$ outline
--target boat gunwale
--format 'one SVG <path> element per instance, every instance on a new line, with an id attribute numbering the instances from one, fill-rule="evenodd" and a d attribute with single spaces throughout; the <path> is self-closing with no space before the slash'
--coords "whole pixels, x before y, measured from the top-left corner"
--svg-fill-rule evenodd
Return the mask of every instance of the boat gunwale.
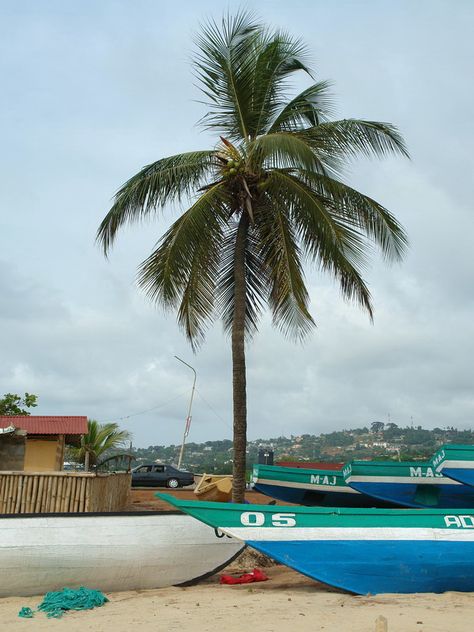
<path id="1" fill-rule="evenodd" d="M 177 507 L 183 507 L 220 510 L 229 511 L 233 510 L 238 511 L 247 511 L 269 513 L 279 513 L 277 512 L 303 514 L 307 513 L 315 515 L 329 515 L 333 514 L 340 515 L 406 515 L 458 515 L 456 514 L 466 515 L 470 513 L 474 516 L 474 506 L 470 508 L 410 508 L 405 507 L 388 509 L 384 508 L 340 507 L 305 506 L 294 505 L 290 506 L 284 505 L 268 505 L 223 503 L 204 501 L 177 499 L 175 497 L 164 494 L 155 494 L 160 498 Z"/>
<path id="2" fill-rule="evenodd" d="M 420 466 L 433 467 L 433 464 L 431 459 L 427 460 L 413 461 L 375 461 L 353 460 L 346 463 L 342 471 L 343 473 L 348 466 L 365 467 L 395 467 L 395 468 Z"/>
<path id="3" fill-rule="evenodd" d="M 322 475 L 329 475 L 344 478 L 342 469 L 340 470 L 328 470 L 317 468 L 297 468 L 281 466 L 272 466 L 264 464 L 257 464 L 253 466 L 252 473 L 256 471 L 259 472 L 261 467 L 263 471 L 265 467 L 266 468 L 272 468 L 268 471 L 276 473 L 287 473 L 307 475 L 316 473 Z"/>
<path id="4" fill-rule="evenodd" d="M 184 512 L 179 510 L 143 510 L 135 511 L 131 510 L 129 511 L 107 512 L 64 512 L 32 513 L 24 513 L 0 514 L 0 519 L 30 518 L 65 518 L 100 517 L 149 516 L 168 515 L 188 515 Z"/>

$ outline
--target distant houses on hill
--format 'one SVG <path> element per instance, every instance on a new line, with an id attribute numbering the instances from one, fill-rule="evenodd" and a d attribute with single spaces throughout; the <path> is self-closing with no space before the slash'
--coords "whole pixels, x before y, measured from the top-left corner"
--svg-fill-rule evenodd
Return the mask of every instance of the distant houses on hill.
<path id="1" fill-rule="evenodd" d="M 275 461 L 328 461 L 339 462 L 354 459 L 426 459 L 443 443 L 474 443 L 474 433 L 470 430 L 458 430 L 454 428 L 437 428 L 430 430 L 411 426 L 401 427 L 394 423 L 373 422 L 367 427 L 358 428 L 317 435 L 306 434 L 255 440 L 248 442 L 247 463 L 249 467 L 257 461 L 258 449 L 262 446 L 273 448 Z M 183 465 L 188 469 L 198 472 L 230 473 L 232 469 L 232 443 L 229 439 L 218 441 L 208 441 L 203 444 L 191 442 L 186 445 Z M 134 449 L 136 463 L 152 460 L 171 462 L 176 462 L 180 446 L 174 445 L 167 446 L 160 445 Z"/>

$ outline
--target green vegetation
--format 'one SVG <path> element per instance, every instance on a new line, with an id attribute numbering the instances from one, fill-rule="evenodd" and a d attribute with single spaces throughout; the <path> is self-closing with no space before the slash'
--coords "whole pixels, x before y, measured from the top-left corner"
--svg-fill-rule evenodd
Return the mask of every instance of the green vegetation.
<path id="1" fill-rule="evenodd" d="M 84 464 L 86 472 L 91 467 L 95 466 L 99 467 L 110 459 L 115 459 L 125 454 L 125 442 L 131 437 L 127 430 L 120 430 L 117 423 L 112 423 L 100 424 L 94 420 L 88 420 L 88 433 L 82 436 L 80 446 L 76 448 L 72 447 L 68 448 L 68 454 L 67 459 L 71 458 L 74 462 Z"/>
<path id="2" fill-rule="evenodd" d="M 178 320 L 195 350 L 204 339 L 206 328 L 215 318 L 221 318 L 231 339 L 233 386 L 233 449 L 234 501 L 243 501 L 245 481 L 247 418 L 245 344 L 257 330 L 263 309 L 270 308 L 274 323 L 284 334 L 301 340 L 314 326 L 302 264 L 312 262 L 317 270 L 329 273 L 339 284 L 343 297 L 358 304 L 372 317 L 371 295 L 361 275 L 375 244 L 386 261 L 401 260 L 408 239 L 393 215 L 377 202 L 345 184 L 341 178 L 348 164 L 359 156 L 384 157 L 391 154 L 408 155 L 404 141 L 393 124 L 354 119 L 334 120 L 328 81 L 313 83 L 293 97 L 291 81 L 300 73 L 311 82 L 315 73 L 308 66 L 309 52 L 301 42 L 282 31 L 271 30 L 257 22 L 246 12 L 224 18 L 221 24 L 209 22 L 198 37 L 193 67 L 206 103 L 207 113 L 201 121 L 205 129 L 215 134 L 216 146 L 203 151 L 193 151 L 163 158 L 141 170 L 120 188 L 111 209 L 100 225 L 97 237 L 107 255 L 121 227 L 158 215 L 158 210 L 175 203 L 191 204 L 163 236 L 154 252 L 140 265 L 138 282 L 152 300 L 177 313 Z"/>
<path id="3" fill-rule="evenodd" d="M 0 400 L 0 415 L 6 416 L 23 415 L 29 415 L 31 414 L 28 408 L 36 407 L 38 396 L 33 394 L 25 393 L 23 397 L 17 394 L 7 393 Z"/>
<path id="4" fill-rule="evenodd" d="M 408 460 L 424 460 L 430 457 L 442 443 L 457 443 L 474 444 L 474 431 L 451 428 L 427 430 L 419 426 L 414 428 L 410 426 L 400 427 L 393 423 L 383 424 L 378 432 L 371 431 L 366 427 L 317 435 L 306 434 L 297 436 L 260 439 L 248 443 L 247 469 L 257 462 L 259 446 L 273 446 L 275 461 L 323 461 L 342 462 L 353 459 Z M 232 440 L 222 440 L 203 443 L 187 443 L 183 466 L 196 472 L 219 473 L 223 474 L 232 472 Z M 180 445 L 163 446 L 134 449 L 135 463 L 158 460 L 171 463 L 176 462 Z"/>

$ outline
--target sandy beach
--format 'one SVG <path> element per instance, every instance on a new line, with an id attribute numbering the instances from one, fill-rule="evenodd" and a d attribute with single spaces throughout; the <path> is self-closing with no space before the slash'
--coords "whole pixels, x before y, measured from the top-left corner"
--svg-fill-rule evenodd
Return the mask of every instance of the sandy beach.
<path id="1" fill-rule="evenodd" d="M 270 579 L 266 582 L 240 586 L 220 585 L 217 575 L 195 586 L 143 591 L 133 591 L 109 594 L 110 603 L 90 611 L 66 613 L 61 620 L 50 620 L 40 612 L 32 619 L 22 619 L 17 616 L 21 606 L 36 607 L 42 597 L 8 598 L 0 600 L 0 631 L 5 632 L 20 630 L 84 632 L 128 632 L 132 631 L 155 632 L 180 632 L 184 630 L 195 632 L 243 632 L 247 630 L 263 632 L 279 632 L 283 630 L 297 630 L 303 632 L 371 632 L 375 630 L 375 621 L 380 614 L 387 618 L 389 632 L 469 632 L 473 629 L 474 611 L 474 594 L 452 592 L 443 594 L 354 596 L 328 588 L 280 565 L 263 568 Z M 232 566 L 226 572 L 241 572 L 242 568 Z"/>

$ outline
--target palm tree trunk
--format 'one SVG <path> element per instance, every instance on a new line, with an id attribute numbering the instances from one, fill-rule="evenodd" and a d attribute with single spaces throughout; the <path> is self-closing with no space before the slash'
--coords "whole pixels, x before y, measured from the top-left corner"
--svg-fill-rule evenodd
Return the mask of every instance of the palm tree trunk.
<path id="1" fill-rule="evenodd" d="M 240 220 L 236 239 L 234 261 L 234 287 L 235 291 L 234 304 L 234 312 L 232 328 L 232 357 L 233 381 L 233 501 L 239 503 L 244 502 L 245 486 L 247 430 L 246 374 L 245 351 L 245 325 L 246 301 L 245 255 L 246 241 L 248 223 L 248 216 L 244 210 Z"/>

